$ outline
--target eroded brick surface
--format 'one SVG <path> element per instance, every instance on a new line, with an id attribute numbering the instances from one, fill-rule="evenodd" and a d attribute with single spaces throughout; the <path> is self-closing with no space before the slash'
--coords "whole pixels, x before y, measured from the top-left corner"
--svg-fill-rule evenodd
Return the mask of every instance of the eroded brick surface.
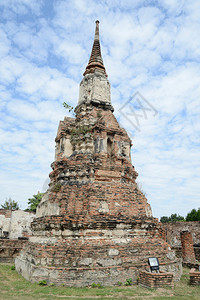
<path id="1" fill-rule="evenodd" d="M 182 222 L 166 223 L 162 224 L 160 232 L 161 237 L 170 244 L 171 248 L 175 251 L 177 257 L 182 257 L 181 233 L 183 231 L 190 231 L 192 235 L 193 244 L 195 256 L 196 261 L 200 261 L 200 222 L 198 221 L 194 221 L 192 222 Z M 189 262 L 187 265 L 189 266 Z"/>
<path id="2" fill-rule="evenodd" d="M 7 239 L 0 239 L 0 262 L 14 262 L 16 256 L 20 254 L 20 252 L 27 241 L 28 240 L 19 240 L 15 239 L 11 240 Z"/>
<path id="3" fill-rule="evenodd" d="M 181 245 L 181 239 L 180 235 L 182 231 L 189 231 L 191 232 L 194 245 L 195 246 L 200 246 L 200 221 L 194 221 L 192 222 L 182 222 L 166 223 L 162 224 L 163 231 L 166 238 L 166 241 L 173 247 L 180 247 Z"/>

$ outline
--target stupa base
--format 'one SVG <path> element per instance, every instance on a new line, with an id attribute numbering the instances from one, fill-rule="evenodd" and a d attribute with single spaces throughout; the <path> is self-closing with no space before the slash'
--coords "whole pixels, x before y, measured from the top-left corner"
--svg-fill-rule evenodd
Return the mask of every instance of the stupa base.
<path id="1" fill-rule="evenodd" d="M 137 280 L 139 272 L 139 270 L 144 269 L 148 266 L 143 264 L 127 267 L 122 267 L 116 266 L 93 268 L 71 268 L 57 267 L 37 266 L 21 258 L 17 257 L 15 261 L 16 270 L 20 274 L 26 279 L 32 282 L 39 282 L 46 279 L 47 284 L 61 285 L 78 287 L 89 286 L 93 283 L 100 284 L 104 286 L 111 286 L 125 283 L 127 279 L 131 278 L 133 283 L 133 284 L 137 284 Z M 167 271 L 173 271 L 174 276 L 175 280 L 179 280 L 182 273 L 182 266 L 180 260 L 161 265 L 161 269 Z"/>
<path id="2" fill-rule="evenodd" d="M 130 278 L 136 284 L 139 270 L 148 268 L 148 257 L 158 257 L 160 264 L 160 269 L 163 271 L 173 272 L 175 280 L 179 280 L 182 272 L 182 267 L 181 260 L 176 258 L 174 253 L 166 242 L 159 236 L 159 227 L 154 218 L 147 220 L 129 220 L 126 224 L 119 221 L 107 222 L 103 225 L 98 223 L 90 229 L 88 224 L 84 224 L 85 228 L 79 229 L 71 225 L 69 229 L 69 224 L 59 217 L 53 216 L 49 219 L 43 218 L 34 223 L 38 230 L 22 250 L 19 256 L 15 259 L 16 271 L 32 282 L 38 282 L 42 280 L 58 285 L 75 286 L 87 286 L 93 283 L 99 283 L 105 286 L 115 285 L 119 282 L 125 283 L 126 279 Z M 55 225 L 58 217 L 63 228 L 52 229 L 51 223 Z M 47 230 L 39 231 L 40 226 L 45 223 Z M 77 226 L 81 226 L 80 222 Z M 100 228 L 96 225 L 101 225 Z"/>

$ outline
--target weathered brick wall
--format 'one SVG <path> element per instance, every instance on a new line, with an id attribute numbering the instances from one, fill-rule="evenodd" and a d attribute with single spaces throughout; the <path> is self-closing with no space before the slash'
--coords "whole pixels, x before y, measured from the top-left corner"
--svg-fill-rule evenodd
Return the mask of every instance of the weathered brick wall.
<path id="1" fill-rule="evenodd" d="M 8 210 L 0 210 L 0 237 L 6 237 L 10 239 L 16 239 L 19 237 L 28 237 L 32 234 L 30 225 L 33 220 L 35 216 L 35 214 L 30 212 L 26 212 L 21 210 L 14 210 L 16 211 Z"/>
<path id="2" fill-rule="evenodd" d="M 177 257 L 180 258 L 182 258 L 182 247 L 176 246 L 178 247 L 172 247 L 172 248 L 175 252 Z M 200 262 L 200 246 L 194 246 L 194 251 L 196 260 Z"/>
<path id="3" fill-rule="evenodd" d="M 200 261 L 200 224 L 199 220 L 194 222 L 184 222 L 166 223 L 162 224 L 161 222 L 160 236 L 171 245 L 172 249 L 176 252 L 177 257 L 182 257 L 181 235 L 182 230 L 183 231 L 190 231 L 192 235 L 194 251 L 196 260 Z"/>
<path id="4" fill-rule="evenodd" d="M 133 238 L 134 229 L 132 227 L 132 233 L 122 236 L 122 229 L 115 230 L 115 234 L 110 230 L 102 229 L 100 224 L 99 230 L 78 230 L 74 227 L 74 231 L 66 230 L 63 232 L 55 231 L 53 236 L 51 233 L 44 232 L 44 237 L 36 240 L 40 243 L 31 243 L 35 237 L 31 238 L 28 244 L 16 261 L 16 269 L 29 280 L 37 282 L 43 279 L 58 284 L 64 284 L 70 286 L 86 286 L 92 284 L 93 282 L 100 283 L 104 285 L 113 285 L 120 281 L 124 282 L 126 278 L 132 278 L 135 283 L 139 269 L 147 267 L 147 261 L 149 256 L 156 255 L 162 263 L 161 268 L 165 270 L 172 270 L 176 275 L 176 279 L 179 279 L 181 274 L 180 263 L 174 258 L 174 260 L 166 259 L 168 244 L 160 246 L 162 244 L 161 240 L 154 237 L 140 237 L 136 227 L 135 232 L 135 238 Z M 27 273 L 24 269 L 23 264 L 25 264 L 31 269 L 31 273 L 27 277 Z"/>
<path id="5" fill-rule="evenodd" d="M 35 214 L 31 212 L 28 212 L 20 210 L 17 210 L 12 212 L 10 224 L 9 238 L 11 239 L 15 239 L 19 237 L 28 237 L 32 235 L 31 227 L 31 223 L 35 217 Z"/>
<path id="6" fill-rule="evenodd" d="M 39 218 L 32 223 L 34 230 L 34 240 L 37 236 L 39 240 L 50 243 L 51 239 L 53 238 L 60 241 L 59 244 L 51 245 L 47 245 L 39 244 L 31 250 L 39 259 L 47 257 L 47 253 L 49 253 L 48 258 L 54 260 L 57 256 L 58 252 L 62 253 L 57 260 L 57 264 L 61 266 L 72 266 L 77 257 L 87 258 L 88 257 L 93 257 L 91 264 L 96 264 L 96 258 L 101 257 L 108 260 L 109 254 L 107 253 L 112 253 L 112 249 L 116 249 L 116 253 L 113 257 L 113 260 L 123 257 L 126 261 L 126 265 L 138 262 L 147 263 L 147 257 L 154 251 L 155 255 L 161 257 L 168 253 L 168 243 L 163 243 L 158 234 L 158 230 L 153 220 L 140 220 L 127 218 L 122 219 L 106 217 L 101 220 L 99 218 L 89 219 L 80 217 L 78 220 L 73 216 L 65 218 L 61 216 L 59 217 L 50 216 L 52 217 Z M 79 259 L 75 264 L 80 267 L 81 263 Z M 42 232 L 44 238 L 40 237 Z M 75 256 L 73 251 L 77 251 Z M 160 247 L 161 241 L 162 243 L 162 247 Z M 98 249 L 98 245 L 102 246 Z M 62 236 L 62 243 L 60 240 Z M 87 250 L 87 243 L 89 248 Z M 66 250 L 66 244 L 68 250 Z M 90 253 L 88 252 L 90 248 Z"/>
<path id="7" fill-rule="evenodd" d="M 195 246 L 194 247 L 195 256 L 196 260 L 198 260 L 200 263 L 200 245 L 199 247 Z"/>
<path id="8" fill-rule="evenodd" d="M 16 269 L 28 279 L 37 282 L 43 279 L 58 284 L 72 285 L 79 286 L 89 285 L 93 282 L 97 282 L 105 285 L 112 285 L 129 277 L 136 281 L 138 270 L 147 266 L 148 257 L 155 255 L 158 257 L 161 263 L 161 269 L 173 271 L 176 275 L 176 279 L 179 279 L 181 274 L 180 264 L 169 250 L 169 245 L 162 240 L 159 236 L 159 223 L 154 219 L 141 219 L 119 216 L 112 217 L 108 216 L 87 216 L 70 215 L 66 216 L 48 216 L 35 219 L 32 225 L 34 234 L 16 262 Z M 24 270 L 31 267 L 31 275 L 29 275 Z"/>
<path id="9" fill-rule="evenodd" d="M 190 284 L 193 285 L 199 285 L 200 287 L 200 272 L 196 270 L 194 269 L 195 268 L 191 269 L 189 274 L 190 276 Z"/>
<path id="10" fill-rule="evenodd" d="M 0 215 L 7 217 L 5 218 L 10 218 L 12 213 L 12 210 L 10 210 L 0 209 Z"/>
<path id="11" fill-rule="evenodd" d="M 2 239 L 0 237 L 0 262 L 14 262 L 16 256 L 19 255 L 20 252 L 23 247 L 28 241 L 26 240 L 20 240 L 14 239 L 16 240 Z"/>
<path id="12" fill-rule="evenodd" d="M 165 287 L 174 287 L 173 274 L 173 273 L 166 272 L 154 273 L 149 272 L 145 270 L 140 270 L 139 273 L 139 283 L 140 285 L 152 288 Z"/>
<path id="13" fill-rule="evenodd" d="M 162 226 L 166 236 L 166 241 L 173 247 L 181 246 L 181 242 L 180 233 L 183 231 L 191 231 L 194 244 L 195 245 L 199 245 L 200 247 L 200 221 L 196 221 L 192 222 L 183 222 L 167 223 L 163 223 Z"/>
<path id="14" fill-rule="evenodd" d="M 9 210 L 0 209 L 0 237 L 7 237 L 9 236 L 10 226 L 10 221 L 12 212 L 13 211 Z"/>
<path id="15" fill-rule="evenodd" d="M 8 210 L 0 210 L 0 262 L 14 262 L 15 257 L 19 254 L 23 246 L 28 240 L 24 240 L 32 235 L 31 225 L 30 224 L 34 218 L 35 214 L 19 210 L 14 211 Z"/>
<path id="16" fill-rule="evenodd" d="M 88 218 L 92 218 L 94 219 L 102 213 L 105 217 L 118 216 L 122 216 L 127 217 L 134 216 L 138 218 L 142 217 L 146 217 L 149 205 L 144 195 L 133 186 L 129 184 L 117 182 L 103 182 L 99 183 L 78 184 L 68 185 L 61 187 L 59 192 L 51 192 L 49 196 L 49 202 L 56 203 L 60 208 L 60 214 L 63 215 L 77 216 L 79 218 L 83 217 Z"/>

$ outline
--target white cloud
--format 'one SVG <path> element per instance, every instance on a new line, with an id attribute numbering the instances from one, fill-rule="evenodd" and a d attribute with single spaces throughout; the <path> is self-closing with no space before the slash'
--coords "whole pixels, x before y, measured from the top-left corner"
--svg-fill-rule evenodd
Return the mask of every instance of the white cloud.
<path id="1" fill-rule="evenodd" d="M 158 26 L 163 18 L 164 17 L 162 13 L 159 8 L 155 7 L 141 7 L 138 11 L 137 15 L 138 15 L 139 22 L 141 25 L 145 25 L 147 24 L 151 26 Z"/>
<path id="2" fill-rule="evenodd" d="M 57 54 L 62 56 L 66 58 L 73 64 L 80 64 L 85 58 L 86 54 L 83 48 L 77 43 L 72 43 L 68 40 L 69 41 L 60 41 L 59 45 L 56 47 L 55 51 Z"/>
<path id="3" fill-rule="evenodd" d="M 43 0 L 2 0 L 0 4 L 0 7 L 3 11 L 3 15 L 4 17 L 8 17 L 12 16 L 12 13 L 14 13 L 22 16 L 28 13 L 33 13 L 37 15 L 40 14 L 40 10 L 42 6 Z"/>

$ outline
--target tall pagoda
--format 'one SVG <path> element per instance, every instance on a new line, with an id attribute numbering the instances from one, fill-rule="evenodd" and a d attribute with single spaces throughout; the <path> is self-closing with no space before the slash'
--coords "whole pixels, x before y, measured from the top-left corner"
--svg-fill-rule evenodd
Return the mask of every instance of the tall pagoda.
<path id="1" fill-rule="evenodd" d="M 123 282 L 127 278 L 132 278 L 133 282 L 136 282 L 138 270 L 148 266 L 148 257 L 156 257 L 160 260 L 162 270 L 172 271 L 176 279 L 180 278 L 181 270 L 181 264 L 160 234 L 161 230 L 158 220 L 153 218 L 151 208 L 142 192 L 138 188 L 136 183 L 137 173 L 132 165 L 130 152 L 132 143 L 125 129 L 121 128 L 113 113 L 114 109 L 111 103 L 110 86 L 101 53 L 99 34 L 99 21 L 96 21 L 95 37 L 89 62 L 84 72 L 80 87 L 78 104 L 75 109 L 76 118 L 65 117 L 64 121 L 60 121 L 56 138 L 55 160 L 52 164 L 49 187 L 38 206 L 35 219 L 31 224 L 33 235 L 16 259 L 16 270 L 33 283 L 45 279 L 48 283 L 63 284 L 69 286 L 88 286 L 94 282 L 106 285 L 114 285 L 119 281 Z"/>

